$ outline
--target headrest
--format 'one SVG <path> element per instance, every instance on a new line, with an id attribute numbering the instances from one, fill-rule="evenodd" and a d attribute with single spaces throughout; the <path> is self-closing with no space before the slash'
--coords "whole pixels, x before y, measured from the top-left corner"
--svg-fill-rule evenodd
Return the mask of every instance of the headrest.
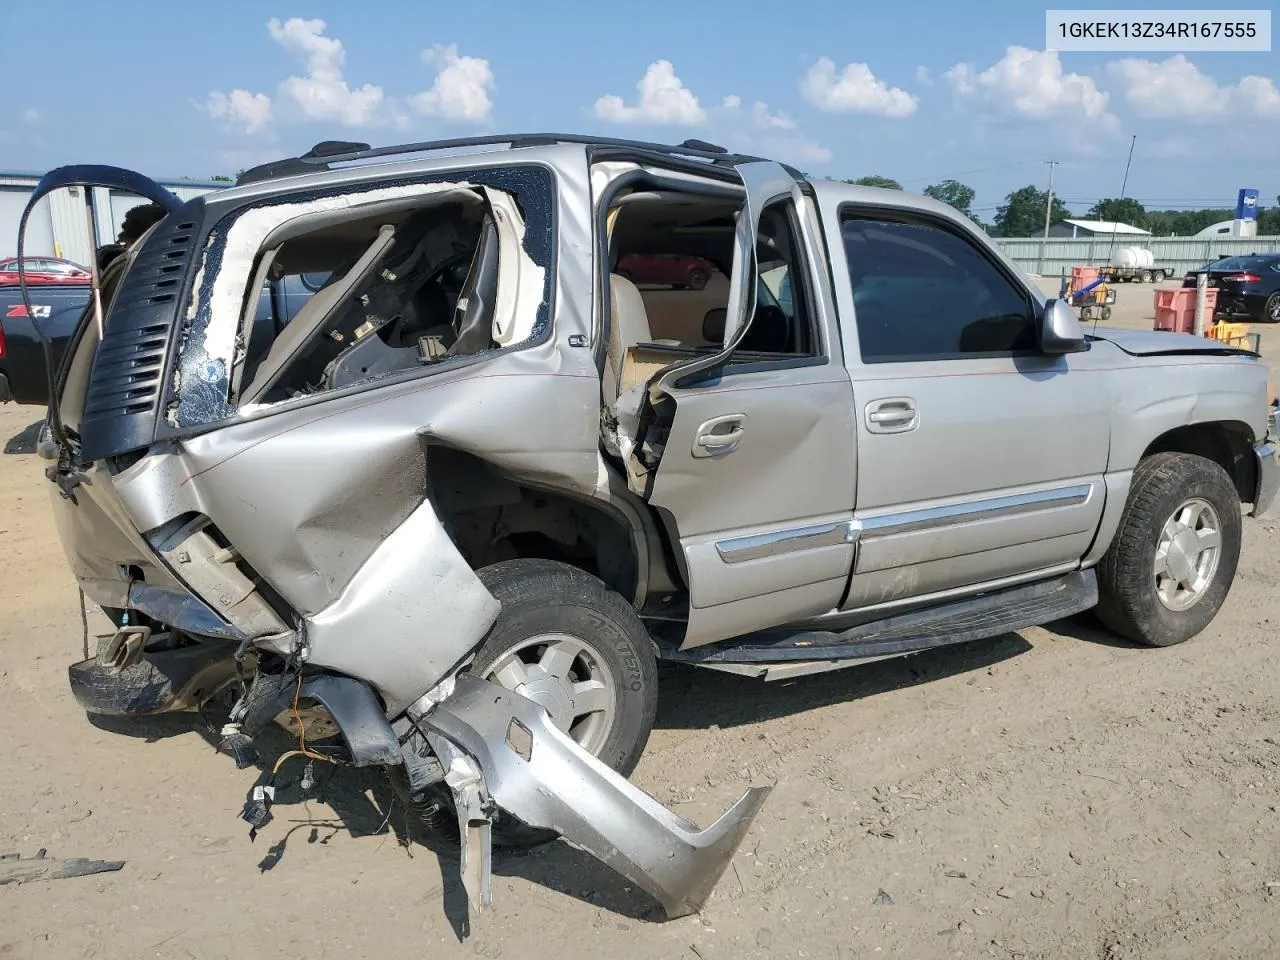
<path id="1" fill-rule="evenodd" d="M 722 344 L 727 320 L 727 308 L 721 307 L 710 310 L 705 314 L 702 326 L 702 334 L 705 341 L 716 344 Z"/>

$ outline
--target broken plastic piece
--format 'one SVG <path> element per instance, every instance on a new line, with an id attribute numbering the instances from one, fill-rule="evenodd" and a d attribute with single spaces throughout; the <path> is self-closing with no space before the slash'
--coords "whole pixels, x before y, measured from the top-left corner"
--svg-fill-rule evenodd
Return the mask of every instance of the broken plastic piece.
<path id="1" fill-rule="evenodd" d="M 104 670 L 110 673 L 118 673 L 133 665 L 137 660 L 140 653 L 150 639 L 152 629 L 147 626 L 123 626 L 111 636 L 103 638 L 100 642 L 97 658 Z"/>
<path id="2" fill-rule="evenodd" d="M 479 913 L 492 904 L 491 880 L 493 804 L 486 791 L 483 777 L 474 760 L 442 737 L 430 737 L 432 745 L 446 767 L 445 781 L 453 792 L 461 842 L 460 875 L 469 903 Z"/>
<path id="3" fill-rule="evenodd" d="M 258 830 L 271 821 L 270 804 L 274 801 L 275 789 L 271 784 L 257 783 L 251 790 L 240 817 L 251 825 L 250 839 L 254 839 Z"/>
<path id="4" fill-rule="evenodd" d="M 452 696 L 415 718 L 439 753 L 446 739 L 474 759 L 482 778 L 482 787 L 499 807 L 533 828 L 554 830 L 654 896 L 672 919 L 700 910 L 732 858 L 772 787 L 752 788 L 716 822 L 704 830 L 678 816 L 588 752 L 552 724 L 542 706 L 496 684 L 461 673 Z M 459 824 L 464 833 L 464 875 L 477 866 L 468 860 L 470 843 L 465 832 L 474 825 L 459 802 Z M 449 783 L 458 799 L 459 788 L 481 790 L 460 773 Z M 488 830 L 476 823 L 476 841 L 487 858 Z M 482 876 L 487 876 L 487 859 L 478 866 Z M 516 721 L 519 735 L 507 740 Z"/>

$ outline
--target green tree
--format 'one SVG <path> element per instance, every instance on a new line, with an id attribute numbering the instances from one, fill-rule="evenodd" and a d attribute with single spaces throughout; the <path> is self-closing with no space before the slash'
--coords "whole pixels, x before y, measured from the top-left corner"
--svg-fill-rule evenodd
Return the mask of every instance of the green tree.
<path id="1" fill-rule="evenodd" d="M 903 189 L 900 183 L 891 178 L 878 175 L 869 175 L 854 179 L 846 179 L 842 182 L 858 185 L 877 187 L 899 190 Z"/>
<path id="2" fill-rule="evenodd" d="M 1004 203 L 998 207 L 994 223 L 993 235 L 1001 237 L 1025 237 L 1041 235 L 1044 229 L 1047 193 L 1030 184 L 1007 194 Z M 1052 202 L 1051 223 L 1070 217 L 1071 213 L 1055 194 Z"/>
<path id="3" fill-rule="evenodd" d="M 966 216 L 971 217 L 971 205 L 976 192 L 971 188 L 954 180 L 949 179 L 929 186 L 924 189 L 924 194 L 943 203 L 947 204 Z"/>
<path id="4" fill-rule="evenodd" d="M 1091 219 L 1126 224 L 1146 229 L 1146 212 L 1142 204 L 1131 198 L 1109 198 L 1098 201 L 1089 209 L 1087 216 Z"/>
<path id="5" fill-rule="evenodd" d="M 232 178 L 224 175 L 215 175 L 210 177 L 210 182 L 232 182 Z"/>

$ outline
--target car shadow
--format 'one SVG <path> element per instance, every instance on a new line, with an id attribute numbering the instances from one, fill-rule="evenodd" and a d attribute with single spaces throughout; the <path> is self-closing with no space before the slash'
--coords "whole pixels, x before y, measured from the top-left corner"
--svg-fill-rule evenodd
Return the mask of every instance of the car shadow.
<path id="1" fill-rule="evenodd" d="M 4 454 L 27 455 L 36 453 L 39 434 L 45 420 L 41 419 L 25 428 L 6 442 L 4 449 Z"/>
<path id="2" fill-rule="evenodd" d="M 655 726 L 662 729 L 697 729 L 711 726 L 732 727 L 804 712 L 834 704 L 902 689 L 991 666 L 1030 651 L 1031 645 L 1016 633 L 956 644 L 828 672 L 773 682 L 674 663 L 662 663 L 659 685 L 662 691 Z"/>
<path id="3" fill-rule="evenodd" d="M 1014 632 L 989 639 L 956 644 L 822 674 L 772 682 L 671 663 L 660 664 L 662 690 L 655 727 L 669 730 L 738 726 L 911 687 L 992 666 L 1028 652 L 1032 645 Z M 344 833 L 354 838 L 389 835 L 407 858 L 423 851 L 437 858 L 442 878 L 438 891 L 443 912 L 459 942 L 469 937 L 471 911 L 460 878 L 460 849 L 451 811 L 431 827 L 396 797 L 386 776 L 378 769 L 313 763 L 307 790 L 302 787 L 307 760 L 294 757 L 283 763 L 276 779 L 271 821 L 259 830 L 257 841 L 269 841 L 256 867 L 264 873 L 274 869 L 297 843 L 326 845 Z M 574 898 L 607 912 L 642 922 L 662 923 L 666 917 L 661 905 L 586 852 L 561 840 L 529 849 L 494 847 L 492 869 L 494 877 L 518 878 Z M 198 714 L 183 713 L 144 718 L 92 718 L 97 727 L 150 742 L 195 733 L 216 748 L 227 704 L 220 701 Z M 283 754 L 298 744 L 284 729 L 271 726 L 257 737 L 259 774 L 272 769 Z M 1046 625 L 1056 633 L 1110 646 L 1134 646 L 1080 617 Z M 329 810 L 316 812 L 315 802 L 326 804 Z"/>
<path id="4" fill-rule="evenodd" d="M 274 780 L 275 794 L 271 807 L 272 819 L 251 837 L 249 823 L 242 822 L 246 843 L 267 844 L 256 865 L 259 873 L 271 872 L 298 843 L 327 845 L 343 834 L 353 838 L 389 836 L 409 859 L 422 850 L 437 858 L 443 879 L 439 891 L 444 914 L 460 943 L 470 935 L 470 909 L 460 878 L 460 849 L 451 811 L 446 813 L 443 826 L 428 826 L 398 798 L 380 768 L 360 768 L 316 762 L 311 765 L 309 788 L 301 785 L 308 772 L 306 758 L 293 757 L 284 762 Z M 666 917 L 661 905 L 588 853 L 560 840 L 529 849 L 494 847 L 491 871 L 495 877 L 519 878 L 615 914 L 644 922 L 662 922 Z M 106 732 L 141 739 L 148 743 L 194 734 L 216 749 L 230 704 L 222 698 L 199 711 L 140 717 L 89 716 L 91 724 Z M 284 729 L 271 724 L 254 739 L 259 754 L 256 765 L 259 783 L 286 752 L 296 749 L 299 743 Z M 340 741 L 336 738 L 307 745 L 322 752 Z M 227 755 L 228 770 L 234 769 L 234 760 Z M 326 805 L 329 810 L 316 810 L 317 802 Z"/>
<path id="5" fill-rule="evenodd" d="M 1082 614 L 1046 625 L 1046 629 L 1050 629 L 1057 634 L 1097 645 L 1120 649 L 1143 649 L 1145 645 L 1128 639 L 1110 631 L 1087 612 Z"/>

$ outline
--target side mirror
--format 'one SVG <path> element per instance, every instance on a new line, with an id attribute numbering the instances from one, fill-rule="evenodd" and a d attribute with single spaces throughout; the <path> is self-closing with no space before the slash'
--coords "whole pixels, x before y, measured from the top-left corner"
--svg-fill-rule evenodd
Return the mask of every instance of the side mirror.
<path id="1" fill-rule="evenodd" d="M 1058 355 L 1081 352 L 1087 349 L 1085 337 L 1077 315 L 1066 301 L 1059 299 L 1051 299 L 1046 302 L 1039 321 L 1039 347 L 1042 353 L 1050 355 Z"/>

